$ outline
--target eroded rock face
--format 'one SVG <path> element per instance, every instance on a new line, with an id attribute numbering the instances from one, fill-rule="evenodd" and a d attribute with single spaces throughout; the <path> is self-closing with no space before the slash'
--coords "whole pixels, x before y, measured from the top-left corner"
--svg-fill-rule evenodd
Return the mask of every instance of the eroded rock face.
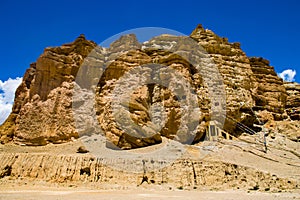
<path id="1" fill-rule="evenodd" d="M 176 43 L 177 37 L 164 35 L 156 37 L 142 45 L 137 45 L 137 41 L 133 43 L 135 36 L 130 35 L 127 37 L 122 37 L 117 41 L 108 49 L 102 53 L 107 60 L 100 56 L 97 63 L 102 63 L 107 66 L 98 83 L 95 96 L 96 102 L 96 112 L 100 128 L 108 139 L 115 145 L 124 149 L 128 149 L 142 147 L 160 143 L 162 140 L 161 136 L 191 144 L 191 143 L 202 138 L 209 119 L 209 99 L 207 94 L 208 90 L 204 85 L 200 74 L 192 67 L 188 61 L 174 52 L 180 49 L 180 52 L 188 54 L 191 49 L 185 47 L 184 44 Z M 184 99 L 181 101 L 192 102 L 199 108 L 198 104 L 202 105 L 200 110 L 195 110 L 189 115 L 187 119 L 182 120 L 185 116 L 181 109 L 180 99 Z M 181 86 L 185 84 L 184 80 L 195 88 L 199 88 L 195 95 L 195 99 Z M 120 53 L 115 53 L 115 43 L 122 44 L 129 44 L 126 48 L 130 50 Z M 86 119 L 86 122 L 79 122 L 80 126 L 86 124 L 95 124 L 88 114 L 78 117 L 83 120 Z M 80 134 L 84 135 L 88 134 L 92 128 L 90 125 L 85 128 L 80 129 Z M 173 50 L 163 50 L 163 46 L 175 47 Z M 87 59 L 85 64 L 90 65 L 95 61 Z M 131 96 L 128 100 L 128 105 L 126 105 L 126 96 L 128 92 Z M 118 102 L 115 108 L 112 104 L 114 101 Z M 190 134 L 180 134 L 180 131 L 184 132 L 184 130 Z M 86 87 L 82 83 L 80 79 L 79 86 Z M 159 113 L 165 113 L 164 117 Z M 176 71 L 174 75 L 171 70 Z M 79 116 L 84 112 L 80 111 Z M 117 112 L 113 113 L 114 108 Z"/>
<path id="2" fill-rule="evenodd" d="M 13 139 L 17 142 L 21 142 L 30 145 L 44 145 L 50 142 L 55 143 L 59 143 L 68 141 L 73 137 L 78 137 L 74 127 L 72 112 L 72 96 L 73 82 L 79 67 L 87 55 L 96 45 L 95 43 L 87 40 L 82 34 L 72 43 L 64 45 L 60 47 L 50 48 L 46 48 L 44 52 L 36 62 L 30 65 L 23 78 L 23 81 L 16 91 L 15 100 L 12 112 L 7 120 L 0 128 L 1 142 L 6 142 Z"/>
<path id="3" fill-rule="evenodd" d="M 227 38 L 222 38 L 213 33 L 211 30 L 206 30 L 200 25 L 192 32 L 191 37 L 195 39 L 209 54 L 218 67 L 221 74 L 222 74 L 223 80 L 226 86 L 226 113 L 228 117 L 226 121 L 224 129 L 229 132 L 238 135 L 240 131 L 236 125 L 237 121 L 251 127 L 256 119 L 250 109 L 255 105 L 255 101 L 252 97 L 252 93 L 251 89 L 255 87 L 255 75 L 252 70 L 249 58 L 246 55 L 241 49 L 239 43 L 229 43 Z"/>
<path id="4" fill-rule="evenodd" d="M 2 178 L 8 177 L 12 180 L 24 180 L 30 183 L 37 181 L 36 184 L 40 184 L 41 180 L 50 183 L 55 183 L 55 186 L 61 184 L 66 187 L 72 185 L 77 186 L 81 186 L 100 189 L 111 189 L 116 187 L 116 183 L 124 188 L 135 188 L 143 183 L 143 178 L 147 177 L 145 184 L 152 189 L 156 185 L 167 190 L 174 188 L 193 190 L 197 189 L 201 190 L 206 189 L 230 189 L 234 188 L 267 191 L 271 189 L 272 193 L 284 190 L 295 190 L 299 189 L 299 180 L 288 177 L 282 177 L 252 168 L 234 164 L 215 161 L 203 161 L 188 159 L 184 159 L 176 160 L 171 166 L 161 167 L 161 162 L 155 162 L 151 163 L 158 171 L 145 171 L 145 173 L 136 173 L 128 172 L 127 166 L 138 165 L 138 166 L 143 164 L 133 159 L 129 160 L 124 159 L 115 160 L 111 163 L 122 163 L 124 166 L 124 170 L 118 170 L 109 166 L 93 156 L 88 155 L 84 156 L 64 155 L 32 154 L 13 153 L 9 154 L 0 154 L 0 159 L 4 161 L 0 168 L 0 183 L 7 184 L 7 180 Z"/>
<path id="5" fill-rule="evenodd" d="M 61 143 L 83 135 L 89 135 L 102 132 L 111 143 L 121 148 L 128 149 L 142 147 L 160 143 L 163 137 L 190 144 L 200 141 L 205 134 L 205 130 L 212 118 L 225 119 L 224 129 L 231 134 L 238 136 L 242 131 L 236 123 L 242 123 L 252 128 L 254 123 L 258 123 L 254 111 L 263 122 L 270 120 L 279 120 L 287 118 L 286 111 L 292 120 L 299 120 L 299 85 L 284 84 L 267 61 L 261 58 L 248 58 L 241 49 L 239 43 L 231 43 L 199 25 L 192 33 L 190 37 L 184 39 L 174 36 L 164 35 L 153 38 L 143 44 L 139 43 L 134 35 L 127 35 L 112 43 L 109 48 L 97 47 L 94 42 L 86 40 L 82 34 L 72 43 L 53 48 L 46 48 L 36 63 L 32 64 L 25 74 L 21 85 L 17 90 L 12 113 L 0 129 L 1 142 L 4 143 L 12 140 L 30 145 L 44 145 L 48 143 Z M 123 91 L 119 88 L 133 88 L 127 105 L 118 100 L 120 104 L 114 107 L 113 100 L 122 99 Z M 73 111 L 88 102 L 92 103 L 85 108 L 90 110 L 95 109 L 95 116 L 88 114 L 85 110 L 81 110 L 75 126 Z M 180 103 L 194 102 L 198 108 L 191 111 L 191 117 L 186 117 Z M 84 90 L 79 98 L 73 99 L 74 86 L 87 90 L 92 87 L 95 92 L 95 97 Z M 195 89 L 196 100 L 190 95 L 185 95 L 185 90 L 180 86 L 186 84 L 184 80 Z M 138 87 L 133 86 L 142 79 L 133 71 L 138 70 L 149 79 Z M 166 71 L 165 67 L 175 70 L 177 75 L 183 78 L 177 78 L 177 84 L 171 81 L 173 77 L 171 71 Z M 224 89 L 226 97 L 215 102 L 212 94 L 220 94 Z M 201 60 L 195 63 L 189 61 L 184 56 L 193 52 L 193 60 Z M 200 45 L 196 54 L 191 42 L 191 39 Z M 226 113 L 212 111 L 214 107 L 226 109 Z M 138 132 L 139 126 L 145 136 L 139 137 Z M 121 128 L 116 117 L 125 125 Z M 211 66 L 215 66 L 218 72 L 214 71 Z M 156 83 L 152 81 L 157 79 L 162 82 Z M 93 77 L 86 81 L 85 76 Z M 119 81 L 125 76 L 125 81 Z M 112 109 L 118 109 L 117 114 Z M 80 66 L 82 71 L 77 73 Z M 99 66 L 106 66 L 102 70 Z M 160 115 L 163 110 L 164 116 Z M 90 124 L 87 128 L 83 126 Z"/>
<path id="6" fill-rule="evenodd" d="M 254 114 L 254 113 L 259 117 L 260 121 L 264 123 L 270 120 L 281 120 L 287 118 L 285 110 L 287 94 L 282 79 L 278 77 L 273 67 L 269 65 L 269 61 L 265 59 L 253 57 L 249 58 L 241 49 L 239 43 L 229 43 L 227 38 L 222 38 L 216 35 L 211 30 L 206 30 L 200 25 L 192 32 L 191 37 L 197 40 L 205 49 L 210 55 L 218 66 L 226 85 L 226 94 L 227 102 L 226 106 L 227 110 L 227 121 L 225 125 L 225 130 L 234 134 L 239 134 L 240 130 L 236 129 L 236 122 L 240 122 L 255 130 L 254 123 L 258 124 L 259 123 Z M 235 119 L 234 122 L 231 118 Z"/>
<path id="7" fill-rule="evenodd" d="M 54 143 L 61 143 L 70 140 L 73 136 L 74 138 L 79 137 L 74 128 L 74 122 L 71 108 L 72 106 L 72 83 L 67 82 L 63 82 L 60 86 L 52 90 L 48 95 L 46 101 L 42 101 L 39 95 L 34 95 L 31 100 L 22 107 L 16 120 L 15 131 L 15 137 L 16 141 L 26 143 L 32 145 L 44 145 L 49 142 Z"/>
<path id="8" fill-rule="evenodd" d="M 255 110 L 261 111 L 265 110 L 271 113 L 275 120 L 281 120 L 286 118 L 284 111 L 287 101 L 286 102 L 287 95 L 286 90 L 283 84 L 283 79 L 279 78 L 274 70 L 274 68 L 269 65 L 269 61 L 262 58 L 258 58 L 252 57 L 254 58 L 250 58 L 250 62 L 252 70 L 254 74 L 255 79 L 255 83 L 252 91 L 252 95 L 255 102 Z M 266 121 L 268 119 L 265 119 L 262 114 L 261 117 L 262 121 Z"/>
<path id="9" fill-rule="evenodd" d="M 284 86 L 286 89 L 287 93 L 288 97 L 287 95 L 286 111 L 289 116 L 292 120 L 300 120 L 300 84 L 296 83 L 285 83 Z"/>

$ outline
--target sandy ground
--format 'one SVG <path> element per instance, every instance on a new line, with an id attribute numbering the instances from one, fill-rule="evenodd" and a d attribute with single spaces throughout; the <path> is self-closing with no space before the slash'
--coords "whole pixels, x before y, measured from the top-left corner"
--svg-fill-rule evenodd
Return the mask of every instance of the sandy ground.
<path id="1" fill-rule="evenodd" d="M 192 200 L 196 199 L 215 200 L 232 200 L 236 199 L 249 200 L 291 200 L 300 199 L 300 193 L 270 193 L 250 192 L 230 190 L 224 191 L 166 191 L 136 190 L 114 191 L 81 190 L 73 191 L 75 190 L 52 190 L 25 190 L 13 191 L 15 190 L 0 191 L 0 199 L 4 200 L 60 200 L 73 199 L 71 200 L 94 199 L 109 200 L 120 199 L 128 200 L 135 199 L 179 199 Z"/>

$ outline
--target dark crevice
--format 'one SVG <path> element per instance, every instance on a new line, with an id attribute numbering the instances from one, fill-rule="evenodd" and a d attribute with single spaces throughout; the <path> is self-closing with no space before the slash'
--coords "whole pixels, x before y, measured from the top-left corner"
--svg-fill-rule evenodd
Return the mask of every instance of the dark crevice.
<path id="1" fill-rule="evenodd" d="M 155 85 L 156 84 L 148 84 L 147 87 L 148 85 L 149 99 L 149 103 L 152 104 L 153 100 L 153 93 Z"/>
<path id="2" fill-rule="evenodd" d="M 89 167 L 85 167 L 85 168 L 80 169 L 80 175 L 84 175 L 85 174 L 89 176 L 91 175 L 91 171 Z"/>
<path id="3" fill-rule="evenodd" d="M 4 178 L 6 176 L 10 176 L 12 172 L 12 167 L 8 165 L 4 168 L 4 169 L 2 173 L 0 174 L 0 178 Z"/>
<path id="4" fill-rule="evenodd" d="M 193 176 L 194 180 L 194 185 L 197 185 L 197 175 L 195 169 L 193 161 L 192 163 Z"/>

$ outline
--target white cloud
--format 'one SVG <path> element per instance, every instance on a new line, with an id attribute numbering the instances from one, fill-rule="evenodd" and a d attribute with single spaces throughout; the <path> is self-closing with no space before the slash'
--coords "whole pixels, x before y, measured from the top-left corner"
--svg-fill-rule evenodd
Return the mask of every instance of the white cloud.
<path id="1" fill-rule="evenodd" d="M 280 73 L 279 72 L 279 77 L 281 77 L 284 81 L 291 82 L 295 81 L 296 71 L 297 70 L 288 69 L 286 70 L 285 70 Z"/>
<path id="2" fill-rule="evenodd" d="M 22 78 L 17 77 L 16 79 L 12 79 L 10 78 L 7 80 L 3 82 L 4 81 L 0 80 L 0 124 L 2 124 L 6 119 L 9 115 L 11 111 L 14 99 L 16 88 L 21 84 L 22 80 Z"/>

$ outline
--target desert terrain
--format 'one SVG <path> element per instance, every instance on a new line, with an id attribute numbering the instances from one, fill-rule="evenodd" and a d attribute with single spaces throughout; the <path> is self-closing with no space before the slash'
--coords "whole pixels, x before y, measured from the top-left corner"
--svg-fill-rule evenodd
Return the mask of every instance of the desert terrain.
<path id="1" fill-rule="evenodd" d="M 79 140 L 63 144 L 52 144 L 37 147 L 8 144 L 0 145 L 0 154 L 2 166 L 12 166 L 9 173 L 2 168 L 0 183 L 0 199 L 117 199 L 121 198 L 126 199 L 300 199 L 299 187 L 300 173 L 299 144 L 279 133 L 272 133 L 267 137 L 268 153 L 264 153 L 264 147 L 259 141 L 259 135 L 255 136 L 242 135 L 238 140 L 231 140 L 219 139 L 213 143 L 209 142 L 200 143 L 195 145 L 185 145 L 186 151 L 182 157 L 166 166 L 153 171 L 135 173 L 125 170 L 115 169 L 102 163 L 97 163 L 96 156 L 89 153 L 83 154 L 77 153 L 78 148 L 84 144 Z M 150 146 L 141 150 L 135 149 L 130 151 L 141 153 L 152 151 L 159 147 Z M 88 165 L 91 171 L 82 174 L 82 170 Z M 146 175 L 147 181 L 141 182 Z M 164 141 L 163 146 L 169 141 Z M 192 168 L 189 164 L 193 163 Z"/>

